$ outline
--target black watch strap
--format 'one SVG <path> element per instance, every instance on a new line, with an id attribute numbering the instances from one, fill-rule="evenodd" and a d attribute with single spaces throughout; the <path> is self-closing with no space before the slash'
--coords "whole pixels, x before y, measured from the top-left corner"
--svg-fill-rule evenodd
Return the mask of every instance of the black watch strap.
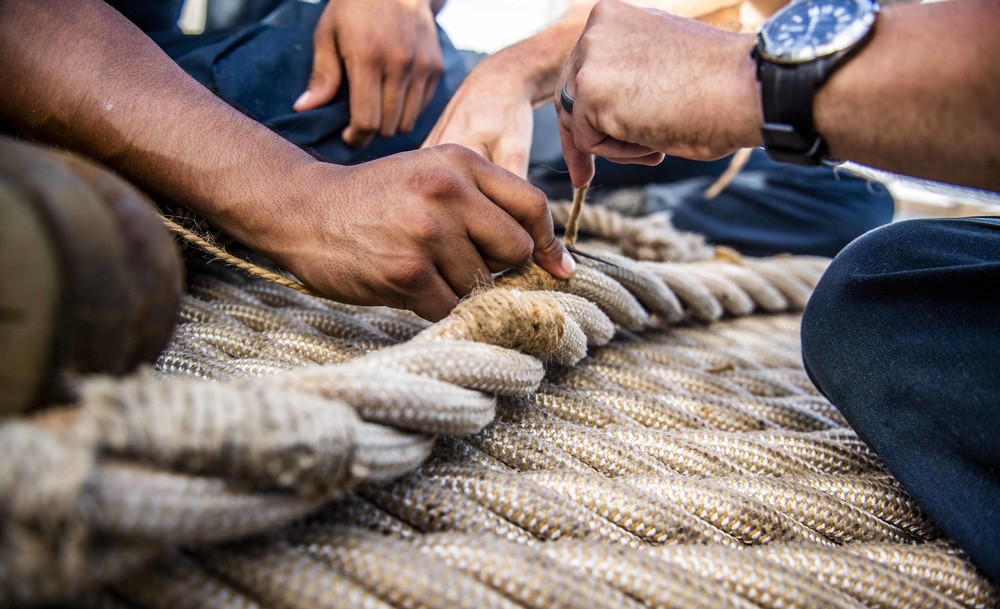
<path id="1" fill-rule="evenodd" d="M 757 77 L 760 83 L 764 122 L 762 132 L 765 150 L 771 158 L 778 161 L 803 165 L 818 165 L 828 161 L 826 141 L 815 131 L 813 115 L 813 101 L 817 90 L 828 78 L 837 64 L 849 51 L 842 51 L 801 64 L 782 64 L 760 58 L 756 47 L 753 52 L 757 65 Z"/>

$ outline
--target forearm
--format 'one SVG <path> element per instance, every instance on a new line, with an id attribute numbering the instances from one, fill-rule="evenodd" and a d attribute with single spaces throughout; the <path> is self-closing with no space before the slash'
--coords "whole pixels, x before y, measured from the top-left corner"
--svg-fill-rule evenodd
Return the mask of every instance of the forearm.
<path id="1" fill-rule="evenodd" d="M 137 29 L 100 0 L 9 0 L 0 3 L 0 56 L 5 67 L 0 73 L 0 109 L 4 119 L 32 137 L 60 144 L 101 160 L 150 192 L 182 203 L 235 232 L 250 232 L 267 225 L 284 194 L 278 189 L 279 179 L 312 162 L 306 154 L 262 126 L 229 107 L 188 76 Z"/>
<path id="2" fill-rule="evenodd" d="M 992 0 L 965 0 L 935 4 L 888 7 L 880 17 L 872 41 L 854 58 L 847 62 L 819 92 L 814 107 L 817 130 L 824 135 L 834 156 L 893 171 L 1000 191 L 1000 63 L 1000 4 Z"/>

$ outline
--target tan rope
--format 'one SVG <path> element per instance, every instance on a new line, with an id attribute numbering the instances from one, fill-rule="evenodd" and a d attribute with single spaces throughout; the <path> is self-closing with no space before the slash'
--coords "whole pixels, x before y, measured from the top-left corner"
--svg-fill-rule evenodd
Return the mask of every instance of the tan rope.
<path id="1" fill-rule="evenodd" d="M 565 226 L 565 234 L 564 238 L 565 244 L 569 247 L 575 247 L 578 234 L 580 216 L 585 202 L 586 194 L 589 188 L 589 183 L 574 190 L 574 194 L 572 204 L 572 208 Z"/>
<path id="2" fill-rule="evenodd" d="M 703 236 L 692 233 L 684 233 L 674 229 L 665 213 L 651 214 L 640 219 L 628 217 L 602 206 L 582 206 L 579 213 L 579 229 L 589 235 L 609 242 L 620 249 L 623 254 L 635 260 L 687 262 L 714 258 L 715 248 L 707 244 Z M 572 203 L 555 201 L 549 203 L 554 223 L 558 226 L 565 226 L 573 207 Z"/>
<path id="3" fill-rule="evenodd" d="M 749 160 L 753 149 L 749 148 L 744 148 L 737 151 L 733 156 L 725 171 L 720 175 L 718 179 L 705 190 L 704 195 L 704 200 L 711 200 L 717 197 L 732 181 Z"/>
<path id="4" fill-rule="evenodd" d="M 780 381 L 788 369 L 799 369 L 795 316 L 724 321 L 712 327 L 648 333 L 642 342 L 616 340 L 552 381 L 557 384 L 525 401 L 501 401 L 497 420 L 472 438 L 439 444 L 434 459 L 417 472 L 383 486 L 367 486 L 312 520 L 257 546 L 237 546 L 198 553 L 199 572 L 177 575 L 201 582 L 213 574 L 225 576 L 214 583 L 261 600 L 266 607 L 313 606 L 331 589 L 347 594 L 357 606 L 410 602 L 432 606 L 470 606 L 499 592 L 527 607 L 571 606 L 580 596 L 564 592 L 575 582 L 586 581 L 592 597 L 667 606 L 809 606 L 859 607 L 881 602 L 888 606 L 989 606 L 997 599 L 992 588 L 946 549 L 934 550 L 940 535 L 885 472 L 811 393 Z M 395 359 L 388 352 L 406 346 L 416 359 L 420 347 L 441 344 L 443 356 L 460 343 L 427 339 L 366 355 L 376 368 Z M 855 552 L 913 566 L 906 577 L 864 559 L 820 552 Z M 580 387 L 599 378 L 617 390 L 587 390 Z M 349 527 L 365 524 L 398 533 L 402 538 Z M 194 606 L 208 606 L 194 590 L 182 598 Z M 867 551 L 868 543 L 891 548 L 894 555 Z M 744 384 L 733 383 L 734 373 L 754 375 Z M 892 582 L 891 594 L 879 593 L 879 581 Z M 452 581 L 463 596 L 447 595 Z M 920 550 L 922 560 L 900 558 Z M 761 553 L 746 553 L 746 546 L 761 547 Z M 766 397 L 780 386 L 783 397 Z M 461 356 L 442 367 L 456 368 Z"/>
<path id="5" fill-rule="evenodd" d="M 233 255 L 220 246 L 212 242 L 210 237 L 197 234 L 165 216 L 161 219 L 167 230 L 200 250 L 209 254 L 221 261 L 260 279 L 291 288 L 307 296 L 317 296 L 314 292 L 299 282 L 288 278 L 248 261 Z"/>
<path id="6" fill-rule="evenodd" d="M 0 602 L 59 600 L 130 573 L 114 590 L 110 606 L 167 607 L 144 591 L 163 588 L 173 606 L 294 607 L 337 606 L 587 606 L 596 598 L 617 606 L 996 606 L 996 592 L 940 534 L 835 411 L 809 384 L 801 365 L 797 315 L 784 313 L 658 328 L 679 306 L 684 317 L 793 307 L 820 277 L 826 261 L 794 257 L 757 260 L 714 253 L 695 263 L 582 263 L 576 278 L 564 282 L 530 266 L 499 278 L 493 291 L 471 296 L 449 319 L 433 326 L 397 311 L 339 305 L 214 267 L 195 271 L 173 343 L 158 365 L 158 374 L 200 377 L 225 383 L 140 375 L 124 381 L 90 380 L 82 384 L 83 407 L 0 425 L 0 514 Z M 137 571 L 160 547 L 180 543 L 197 547 Z M 209 547 L 204 544 L 265 532 L 266 536 L 241 544 Z"/>

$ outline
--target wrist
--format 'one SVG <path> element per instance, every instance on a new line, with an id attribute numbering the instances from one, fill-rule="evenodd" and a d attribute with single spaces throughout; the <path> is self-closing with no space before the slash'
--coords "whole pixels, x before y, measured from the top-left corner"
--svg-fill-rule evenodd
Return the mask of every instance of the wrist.
<path id="1" fill-rule="evenodd" d="M 297 154 L 273 156 L 265 165 L 256 167 L 252 173 L 243 172 L 238 190 L 219 201 L 229 201 L 230 205 L 217 205 L 214 212 L 208 217 L 227 233 L 248 247 L 277 261 L 285 260 L 297 238 L 309 222 L 307 213 L 308 203 L 324 190 L 318 186 L 321 179 L 329 179 L 330 172 L 345 169 L 339 166 L 323 163 L 295 148 Z"/>
<path id="2" fill-rule="evenodd" d="M 756 43 L 753 35 L 740 35 L 733 38 L 729 52 L 730 66 L 727 72 L 729 89 L 722 98 L 730 103 L 724 114 L 719 115 L 733 117 L 731 129 L 729 133 L 729 145 L 733 148 L 745 148 L 758 147 L 763 145 L 761 131 L 763 124 L 763 114 L 760 84 L 757 78 L 757 67 L 751 53 Z"/>
<path id="3" fill-rule="evenodd" d="M 545 85 L 550 78 L 553 82 L 558 74 L 547 78 L 545 66 L 539 64 L 531 55 L 514 48 L 507 48 L 484 58 L 468 76 L 474 83 L 481 79 L 489 89 L 502 92 L 504 96 L 515 99 L 519 99 L 534 106 L 551 100 L 551 89 L 546 89 Z"/>
<path id="4" fill-rule="evenodd" d="M 553 92 L 559 85 L 558 81 L 562 66 L 562 60 L 572 49 L 579 36 L 587 17 L 588 11 L 578 11 L 531 37 L 495 53 L 482 62 L 490 61 L 490 68 L 509 75 L 512 81 L 516 79 L 517 86 L 523 87 L 533 106 L 538 107 L 551 101 Z"/>

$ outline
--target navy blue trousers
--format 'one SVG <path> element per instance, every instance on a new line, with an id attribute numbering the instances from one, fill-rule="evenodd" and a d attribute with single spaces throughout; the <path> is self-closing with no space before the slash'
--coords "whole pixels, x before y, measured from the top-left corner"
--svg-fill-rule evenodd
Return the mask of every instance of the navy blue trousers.
<path id="1" fill-rule="evenodd" d="M 651 211 L 670 211 L 673 225 L 679 229 L 701 233 L 712 243 L 726 245 L 752 256 L 768 256 L 784 252 L 832 257 L 859 235 L 890 222 L 894 212 L 894 202 L 883 186 L 829 168 L 783 165 L 769 159 L 762 150 L 754 150 L 748 163 L 719 195 L 708 201 L 703 194 L 721 172 L 706 176 L 693 176 L 671 183 L 653 183 L 644 188 L 647 208 Z"/>
<path id="2" fill-rule="evenodd" d="M 387 138 L 378 136 L 366 148 L 353 149 L 342 141 L 341 132 L 349 123 L 349 84 L 341 87 L 332 102 L 322 107 L 297 113 L 291 108 L 298 96 L 305 91 L 310 76 L 313 56 L 312 34 L 326 4 L 287 0 L 261 20 L 230 29 L 197 36 L 185 36 L 176 27 L 148 33 L 185 71 L 228 103 L 323 160 L 339 164 L 355 164 L 418 148 L 427 136 L 465 76 L 465 63 L 443 31 L 439 30 L 444 70 L 432 100 L 410 133 Z"/>
<path id="3" fill-rule="evenodd" d="M 817 287 L 805 313 L 801 331 L 805 366 L 814 383 L 843 414 L 860 436 L 882 457 L 889 469 L 935 521 L 994 582 L 1000 583 L 1000 217 L 947 220 L 920 220 L 897 223 L 875 230 L 853 242 L 837 257 Z"/>

